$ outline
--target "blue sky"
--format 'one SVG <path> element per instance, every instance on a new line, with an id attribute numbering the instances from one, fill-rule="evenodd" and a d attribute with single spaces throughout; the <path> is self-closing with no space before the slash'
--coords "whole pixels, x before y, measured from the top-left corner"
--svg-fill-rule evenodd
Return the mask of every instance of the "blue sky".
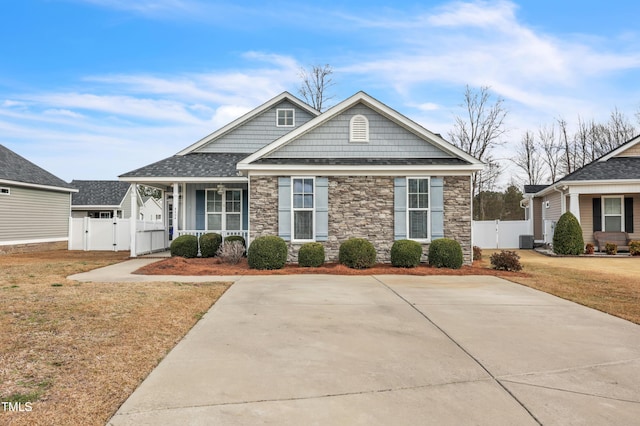
<path id="1" fill-rule="evenodd" d="M 448 134 L 459 114 L 465 86 L 487 85 L 506 101 L 508 135 L 498 157 L 509 158 L 523 131 L 551 123 L 560 116 L 572 124 L 579 118 L 603 120 L 617 107 L 640 129 L 636 116 L 640 109 L 640 33 L 637 25 L 640 3 L 633 1 L 597 2 L 573 1 L 353 1 L 345 2 L 158 0 L 23 0 L 2 2 L 0 13 L 0 143 L 64 179 L 116 179 L 118 175 L 173 154 L 285 90 L 297 95 L 299 69 L 314 64 L 332 64 L 335 84 L 331 91 L 336 103 L 361 89 L 436 133 Z"/>

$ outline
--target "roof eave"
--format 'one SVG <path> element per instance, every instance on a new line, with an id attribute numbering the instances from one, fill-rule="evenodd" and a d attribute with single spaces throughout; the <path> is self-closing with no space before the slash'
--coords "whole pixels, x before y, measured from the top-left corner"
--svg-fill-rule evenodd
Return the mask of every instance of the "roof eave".
<path id="1" fill-rule="evenodd" d="M 38 189 L 48 190 L 62 192 L 76 193 L 80 190 L 73 188 L 69 188 L 54 186 L 38 184 L 15 181 L 3 179 L 0 179 L 0 184 L 4 184 L 16 186 L 26 187 Z"/>

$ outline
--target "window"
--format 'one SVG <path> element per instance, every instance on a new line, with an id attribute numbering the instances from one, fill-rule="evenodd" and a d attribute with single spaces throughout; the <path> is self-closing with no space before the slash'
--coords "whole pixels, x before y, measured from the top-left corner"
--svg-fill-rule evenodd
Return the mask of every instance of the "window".
<path id="1" fill-rule="evenodd" d="M 350 119 L 350 131 L 349 142 L 369 142 L 369 125 L 368 121 L 366 117 L 362 115 L 356 115 Z"/>
<path id="2" fill-rule="evenodd" d="M 112 218 L 112 212 L 106 211 L 103 211 L 99 212 L 99 218 L 102 219 L 108 219 Z"/>
<path id="3" fill-rule="evenodd" d="M 606 232 L 619 232 L 624 230 L 623 215 L 623 197 L 603 197 L 603 203 L 604 207 L 603 216 L 603 230 Z"/>
<path id="4" fill-rule="evenodd" d="M 407 211 L 408 218 L 407 222 L 408 228 L 408 239 L 425 240 L 429 239 L 429 178 L 408 178 L 407 187 L 408 206 Z"/>
<path id="5" fill-rule="evenodd" d="M 10 195 L 10 188 L 4 187 L 0 187 L 0 195 Z"/>
<path id="6" fill-rule="evenodd" d="M 314 241 L 314 178 L 293 178 L 292 190 L 293 196 L 293 240 L 300 241 Z"/>
<path id="7" fill-rule="evenodd" d="M 293 127 L 295 123 L 295 110 L 291 108 L 292 109 L 286 108 L 288 109 L 277 109 L 277 123 L 276 123 L 278 127 Z"/>
<path id="8" fill-rule="evenodd" d="M 217 190 L 206 190 L 206 229 L 214 231 L 233 230 L 241 230 L 242 216 L 241 190 L 226 190 L 221 193 Z"/>

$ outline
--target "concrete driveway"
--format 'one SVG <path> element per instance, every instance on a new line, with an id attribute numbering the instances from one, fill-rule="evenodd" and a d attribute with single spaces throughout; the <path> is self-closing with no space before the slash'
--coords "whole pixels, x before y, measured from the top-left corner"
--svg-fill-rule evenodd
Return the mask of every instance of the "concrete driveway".
<path id="1" fill-rule="evenodd" d="M 111 425 L 169 424 L 188 425 L 332 425 L 475 424 L 498 425 L 557 424 L 637 425 L 640 418 L 640 326 L 495 277 L 317 276 L 261 276 L 240 278 L 147 378 L 110 421 Z"/>

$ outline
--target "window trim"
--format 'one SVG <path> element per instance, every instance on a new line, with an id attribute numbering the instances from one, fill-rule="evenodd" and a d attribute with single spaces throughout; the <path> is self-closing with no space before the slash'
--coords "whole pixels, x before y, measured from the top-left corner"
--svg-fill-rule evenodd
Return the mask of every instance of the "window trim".
<path id="1" fill-rule="evenodd" d="M 11 195 L 11 191 L 9 187 L 0 187 L 0 195 L 3 195 L 7 196 Z"/>
<path id="2" fill-rule="evenodd" d="M 349 143 L 368 143 L 370 140 L 369 122 L 368 118 L 364 115 L 360 114 L 357 114 L 350 118 L 349 127 Z M 365 135 L 364 138 L 354 138 L 354 122 L 359 118 L 363 119 L 365 128 L 364 131 Z"/>
<path id="3" fill-rule="evenodd" d="M 317 204 L 316 199 L 317 192 L 316 187 L 316 180 L 315 176 L 291 176 L 291 194 L 290 192 L 291 199 L 291 243 L 299 243 L 316 242 L 316 208 Z M 295 208 L 294 197 L 295 179 L 311 179 L 313 186 L 313 208 Z M 312 239 L 295 239 L 295 211 L 312 211 Z"/>
<path id="4" fill-rule="evenodd" d="M 611 232 L 622 232 L 626 229 L 625 224 L 625 210 L 624 195 L 607 195 L 601 197 L 601 229 L 605 232 L 607 232 L 605 224 L 606 220 L 606 217 L 620 217 L 621 221 L 620 220 L 621 228 L 619 231 L 608 231 Z M 605 199 L 618 199 L 620 202 L 620 214 L 606 214 L 606 204 Z"/>
<path id="5" fill-rule="evenodd" d="M 208 205 L 209 191 L 217 193 L 219 189 L 215 188 L 206 188 L 205 191 L 204 209 L 205 221 L 204 226 L 206 231 L 215 231 L 219 232 L 232 231 L 239 231 L 237 230 L 231 230 L 227 229 L 227 215 L 228 213 L 226 207 L 226 193 L 235 191 L 240 192 L 240 212 L 229 212 L 232 214 L 240 215 L 240 231 L 244 230 L 242 221 L 243 215 L 242 190 L 241 188 L 226 188 L 223 194 L 221 194 L 221 204 L 222 210 L 219 212 L 208 212 Z M 208 214 L 221 214 L 221 229 L 209 229 Z"/>
<path id="6" fill-rule="evenodd" d="M 406 188 L 405 193 L 406 201 L 406 238 L 418 242 L 422 244 L 431 242 L 432 237 L 431 220 L 432 204 L 431 197 L 432 193 L 431 188 L 431 176 L 406 176 Z M 410 208 L 409 195 L 409 180 L 427 180 L 428 194 L 428 208 Z M 410 233 L 410 229 L 411 225 L 410 220 L 410 211 L 424 211 L 427 210 L 427 238 L 411 238 Z"/>
<path id="7" fill-rule="evenodd" d="M 276 127 L 295 127 L 295 108 L 277 108 L 276 111 Z M 291 116 L 292 123 L 290 124 L 286 124 L 287 120 L 286 114 L 285 113 L 284 120 L 285 124 L 279 124 L 280 112 L 284 112 L 291 111 L 292 113 L 292 118 Z"/>

